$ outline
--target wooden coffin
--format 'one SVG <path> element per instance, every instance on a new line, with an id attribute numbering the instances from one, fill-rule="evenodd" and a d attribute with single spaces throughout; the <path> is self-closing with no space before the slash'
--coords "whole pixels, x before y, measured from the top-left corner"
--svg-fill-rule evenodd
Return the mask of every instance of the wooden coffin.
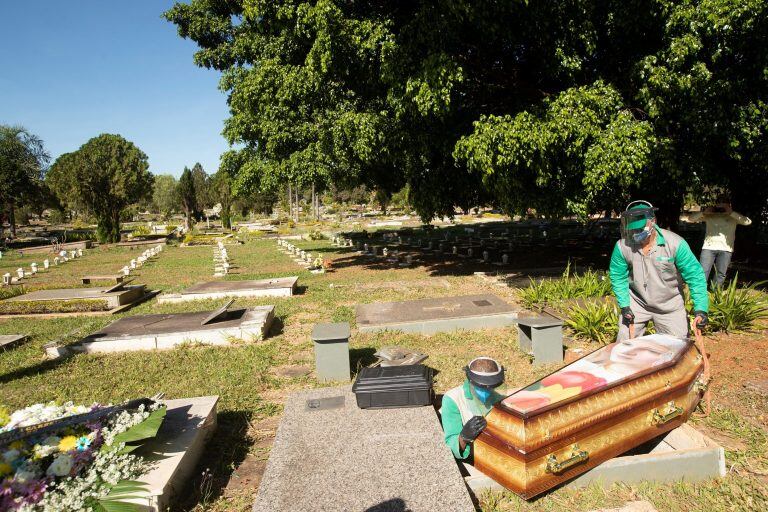
<path id="1" fill-rule="evenodd" d="M 655 334 L 605 346 L 514 393 L 495 405 L 486 417 L 488 426 L 474 442 L 474 464 L 476 468 L 527 500 L 645 442 L 677 427 L 686 421 L 700 400 L 706 386 L 703 377 L 704 361 L 694 342 Z"/>

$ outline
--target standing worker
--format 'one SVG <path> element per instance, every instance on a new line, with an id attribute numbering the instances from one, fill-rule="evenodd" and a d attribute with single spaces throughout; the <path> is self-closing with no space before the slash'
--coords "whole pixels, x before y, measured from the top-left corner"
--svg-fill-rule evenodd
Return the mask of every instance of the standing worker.
<path id="1" fill-rule="evenodd" d="M 699 212 L 695 212 L 689 215 L 686 220 L 693 223 L 704 222 L 706 226 L 706 234 L 700 257 L 700 262 L 705 274 L 705 280 L 709 282 L 709 274 L 714 264 L 716 271 L 714 282 L 717 287 L 723 285 L 733 252 L 736 228 L 738 225 L 747 226 L 751 224 L 751 220 L 747 217 L 733 211 L 731 204 L 727 202 L 722 202 Z"/>
<path id="2" fill-rule="evenodd" d="M 504 381 L 504 369 L 497 361 L 489 357 L 479 357 L 474 359 L 464 368 L 466 379 L 463 384 L 445 393 L 440 410 L 445 442 L 457 459 L 469 459 L 471 452 L 471 444 L 480 434 L 487 424 L 485 417 L 495 403 L 503 399 L 504 395 L 498 393 L 497 389 Z"/>
<path id="3" fill-rule="evenodd" d="M 685 240 L 673 232 L 659 228 L 656 224 L 656 209 L 648 201 L 633 201 L 621 215 L 621 226 L 622 238 L 617 242 L 611 257 L 609 272 L 613 292 L 621 309 L 617 341 L 624 341 L 636 335 L 642 337 L 648 322 L 652 320 L 657 332 L 683 338 L 688 337 L 688 322 L 682 286 L 688 284 L 694 307 L 695 322 L 699 329 L 707 325 L 709 300 L 705 276 L 701 266 Z M 635 332 L 630 334 L 630 325 Z"/>

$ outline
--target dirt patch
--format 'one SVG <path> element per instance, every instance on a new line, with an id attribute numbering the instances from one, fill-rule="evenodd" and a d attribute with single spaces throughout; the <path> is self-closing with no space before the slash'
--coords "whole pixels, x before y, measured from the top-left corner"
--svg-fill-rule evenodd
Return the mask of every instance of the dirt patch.
<path id="1" fill-rule="evenodd" d="M 298 378 L 303 377 L 311 373 L 312 369 L 309 365 L 287 365 L 273 368 L 270 372 L 278 377 L 287 378 Z"/>

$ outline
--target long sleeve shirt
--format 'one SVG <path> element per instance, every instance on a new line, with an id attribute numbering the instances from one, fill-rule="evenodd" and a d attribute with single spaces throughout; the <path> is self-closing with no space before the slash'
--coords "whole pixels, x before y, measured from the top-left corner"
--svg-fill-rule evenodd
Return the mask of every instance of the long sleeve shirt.
<path id="1" fill-rule="evenodd" d="M 667 313 L 684 308 L 683 283 L 688 285 L 696 311 L 709 312 L 709 299 L 705 277 L 702 267 L 685 240 L 672 232 L 656 227 L 657 235 L 655 244 L 646 255 L 638 248 L 628 246 L 624 240 L 617 242 L 610 261 L 609 274 L 613 291 L 620 308 L 630 306 L 630 297 L 646 310 Z"/>
<path id="2" fill-rule="evenodd" d="M 687 218 L 688 222 L 705 222 L 706 226 L 706 234 L 702 249 L 733 252 L 736 228 L 739 225 L 746 226 L 750 225 L 752 221 L 747 217 L 735 212 L 723 213 L 696 212 L 691 214 Z"/>

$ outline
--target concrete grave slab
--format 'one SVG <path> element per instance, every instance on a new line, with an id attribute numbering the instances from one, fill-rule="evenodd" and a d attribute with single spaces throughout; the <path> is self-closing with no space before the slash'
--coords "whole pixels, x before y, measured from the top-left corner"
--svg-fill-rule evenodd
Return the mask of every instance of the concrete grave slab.
<path id="1" fill-rule="evenodd" d="M 452 454 L 444 445 L 442 430 L 433 407 L 374 410 L 358 409 L 350 385 L 304 391 L 292 395 L 287 399 L 284 412 L 253 507 L 253 512 L 352 511 L 376 510 L 381 511 L 409 510 L 413 512 L 430 511 L 471 511 L 475 510 Z"/>
<path id="2" fill-rule="evenodd" d="M 196 284 L 176 294 L 161 294 L 158 298 L 159 303 L 173 303 L 209 299 L 218 299 L 228 297 L 288 297 L 294 294 L 298 279 L 297 275 L 289 277 L 255 280 L 233 281 L 212 281 Z"/>
<path id="3" fill-rule="evenodd" d="M 211 345 L 230 345 L 232 339 L 242 339 L 247 341 L 264 338 L 268 332 L 274 317 L 274 305 L 231 310 L 215 321 L 202 325 L 203 321 L 211 315 L 210 311 L 183 313 L 140 315 L 122 318 L 110 324 L 103 329 L 84 338 L 74 345 L 63 347 L 47 347 L 46 350 L 51 357 L 59 357 L 73 353 L 117 352 L 142 350 L 169 349 L 185 343 L 195 342 Z"/>
<path id="4" fill-rule="evenodd" d="M 13 335 L 0 335 L 0 349 L 9 349 L 19 344 L 28 337 L 25 335 L 11 334 Z"/>
<path id="5" fill-rule="evenodd" d="M 217 408 L 218 396 L 205 396 L 195 398 L 163 400 L 168 409 L 162 425 L 156 437 L 144 444 L 136 453 L 157 460 L 151 470 L 137 479 L 147 485 L 147 497 L 127 500 L 138 505 L 141 512 L 156 512 L 165 511 L 173 499 L 185 489 L 207 442 L 217 427 Z"/>
<path id="6" fill-rule="evenodd" d="M 516 323 L 518 311 L 497 296 L 490 294 L 475 295 L 455 296 L 408 301 L 362 304 L 357 306 L 356 315 L 358 329 L 362 332 L 371 332 L 383 330 L 397 330 L 427 334 L 450 331 L 458 329 L 477 329 L 508 326 Z"/>
<path id="7" fill-rule="evenodd" d="M 0 318 L 13 317 L 92 315 L 114 314 L 125 310 L 156 295 L 158 291 L 148 291 L 145 285 L 124 285 L 120 284 L 109 287 L 80 288 L 64 289 L 51 289 L 39 290 L 6 299 L 2 301 L 6 306 Z M 85 302 L 103 300 L 105 306 L 91 311 L 60 312 L 56 310 L 56 304 L 63 301 L 72 302 L 81 301 Z M 48 303 L 52 305 L 50 311 L 38 311 L 27 313 L 25 303 L 33 304 Z M 9 305 L 18 304 L 19 308 L 18 315 Z"/>

